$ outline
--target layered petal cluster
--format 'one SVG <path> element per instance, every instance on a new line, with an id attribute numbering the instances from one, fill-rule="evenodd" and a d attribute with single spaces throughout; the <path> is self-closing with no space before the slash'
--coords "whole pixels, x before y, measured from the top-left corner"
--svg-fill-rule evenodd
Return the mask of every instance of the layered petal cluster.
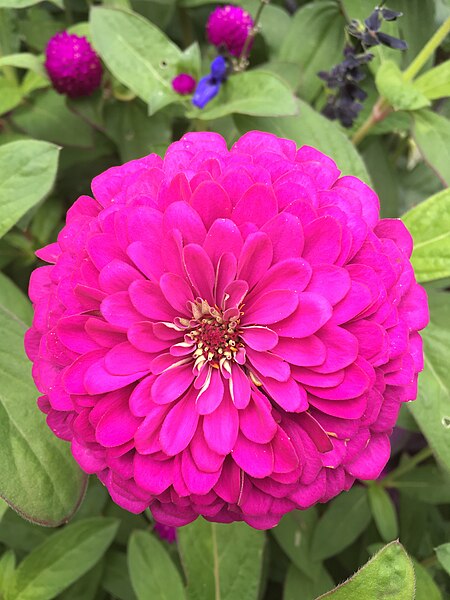
<path id="1" fill-rule="evenodd" d="M 228 5 L 216 8 L 210 15 L 207 23 L 206 30 L 208 41 L 219 49 L 224 48 L 232 55 L 238 57 L 243 50 L 248 36 L 253 26 L 253 20 L 250 14 L 241 7 Z M 247 49 L 251 50 L 251 43 Z"/>
<path id="2" fill-rule="evenodd" d="M 46 54 L 45 67 L 55 89 L 60 93 L 73 97 L 77 97 L 89 95 L 100 86 L 102 75 L 102 66 L 99 58 L 86 38 L 65 32 L 61 32 L 53 36 L 49 41 L 46 48 Z"/>
<path id="3" fill-rule="evenodd" d="M 376 193 L 358 179 L 341 175 L 333 160 L 318 151 L 266 133 L 249 132 L 228 151 L 224 139 L 214 133 L 191 133 L 169 147 L 164 158 L 153 155 L 110 169 L 92 181 L 93 197 L 81 196 L 71 208 L 57 242 L 40 250 L 37 255 L 49 264 L 34 271 L 29 287 L 36 314 L 25 341 L 40 396 L 39 405 L 55 435 L 70 442 L 74 457 L 86 472 L 98 475 L 117 504 L 134 513 L 149 507 L 158 523 L 180 527 L 200 515 L 217 522 L 243 520 L 256 528 L 272 528 L 286 512 L 324 502 L 351 486 L 356 478 L 376 479 L 389 459 L 389 438 L 401 404 L 416 397 L 417 374 L 422 368 L 422 345 L 418 331 L 428 323 L 426 292 L 416 283 L 410 261 L 412 239 L 400 220 L 380 219 Z"/>

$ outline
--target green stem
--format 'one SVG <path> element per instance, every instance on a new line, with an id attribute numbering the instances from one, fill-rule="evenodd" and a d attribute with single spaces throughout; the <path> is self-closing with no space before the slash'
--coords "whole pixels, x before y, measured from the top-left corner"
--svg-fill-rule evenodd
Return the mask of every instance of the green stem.
<path id="1" fill-rule="evenodd" d="M 446 20 L 430 39 L 404 72 L 403 76 L 405 81 L 411 81 L 419 72 L 442 42 L 450 32 L 450 16 Z"/>
<path id="2" fill-rule="evenodd" d="M 357 130 L 352 137 L 352 141 L 354 145 L 358 145 L 367 135 L 373 126 L 385 119 L 393 110 L 386 100 L 380 97 L 372 108 L 372 112 L 366 120 Z"/>
<path id="3" fill-rule="evenodd" d="M 257 12 L 254 18 L 253 22 L 253 26 L 248 35 L 246 39 L 241 53 L 237 62 L 237 69 L 235 70 L 241 71 L 245 69 L 248 63 L 248 55 L 250 46 L 252 41 L 255 37 L 259 30 L 259 22 L 263 11 L 266 5 L 270 4 L 270 0 L 260 0 L 260 4 Z"/>
<path id="4" fill-rule="evenodd" d="M 413 470 L 417 465 L 434 455 L 430 447 L 426 447 L 420 451 L 406 462 L 393 471 L 380 482 L 384 487 L 390 487 L 395 480 Z"/>

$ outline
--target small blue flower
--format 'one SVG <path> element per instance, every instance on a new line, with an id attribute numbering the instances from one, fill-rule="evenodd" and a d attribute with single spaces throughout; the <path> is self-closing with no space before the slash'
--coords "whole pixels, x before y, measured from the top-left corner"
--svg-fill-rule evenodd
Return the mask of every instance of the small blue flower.
<path id="1" fill-rule="evenodd" d="M 222 84 L 226 79 L 227 73 L 227 64 L 226 59 L 222 56 L 218 56 L 212 61 L 209 74 L 200 79 L 192 99 L 192 103 L 199 108 L 204 108 L 218 93 Z"/>

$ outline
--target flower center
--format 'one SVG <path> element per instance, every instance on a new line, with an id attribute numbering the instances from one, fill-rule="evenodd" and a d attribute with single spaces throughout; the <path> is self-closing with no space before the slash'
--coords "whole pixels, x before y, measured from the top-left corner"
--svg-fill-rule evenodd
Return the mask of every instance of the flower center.
<path id="1" fill-rule="evenodd" d="M 196 359 L 196 366 L 200 367 L 206 362 L 217 368 L 226 361 L 233 360 L 235 356 L 243 345 L 239 337 L 239 327 L 240 311 L 225 311 L 233 313 L 225 316 L 223 312 L 216 307 L 212 307 L 205 301 L 193 303 L 193 318 L 189 323 L 190 331 L 185 335 L 196 343 L 196 348 L 192 356 Z"/>

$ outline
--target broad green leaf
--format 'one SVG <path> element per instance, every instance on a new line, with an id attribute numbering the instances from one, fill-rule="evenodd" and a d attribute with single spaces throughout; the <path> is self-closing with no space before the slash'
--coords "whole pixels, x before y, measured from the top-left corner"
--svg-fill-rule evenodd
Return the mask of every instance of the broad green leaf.
<path id="1" fill-rule="evenodd" d="M 0 272 L 0 306 L 14 314 L 22 321 L 27 324 L 31 324 L 33 313 L 31 302 L 29 300 L 22 291 L 18 288 L 14 282 L 10 280 L 7 276 Z"/>
<path id="2" fill-rule="evenodd" d="M 436 554 L 439 562 L 448 574 L 450 575 L 450 543 L 446 543 L 439 546 L 435 549 Z"/>
<path id="3" fill-rule="evenodd" d="M 414 83 L 404 81 L 403 75 L 398 66 L 392 61 L 384 61 L 381 65 L 376 74 L 375 82 L 380 95 L 384 97 L 395 110 L 416 110 L 430 105 L 430 101 L 420 90 L 416 88 Z"/>
<path id="4" fill-rule="evenodd" d="M 13 121 L 18 128 L 34 138 L 52 142 L 66 146 L 72 146 L 86 148 L 93 146 L 93 130 L 88 124 L 67 108 L 65 97 L 50 89 L 38 94 L 35 99 L 30 105 L 22 107 L 14 112 Z"/>
<path id="5" fill-rule="evenodd" d="M 0 392 L 0 494 L 12 508 L 28 519 L 38 523 L 55 526 L 67 521 L 77 508 L 84 493 L 86 478 L 74 461 L 68 444 L 56 438 L 47 426 L 44 418 L 36 407 L 36 398 L 38 394 L 30 375 L 30 365 L 23 348 L 23 337 L 27 326 L 12 313 L 0 306 L 0 369 L 2 384 Z"/>
<path id="6" fill-rule="evenodd" d="M 98 562 L 112 542 L 119 524 L 117 520 L 100 517 L 83 520 L 65 527 L 55 533 L 42 544 L 34 550 L 21 562 L 16 571 L 7 600 L 50 600 L 60 593 L 87 572 Z"/>
<path id="7" fill-rule="evenodd" d="M 0 0 L 0 8 L 19 9 L 26 8 L 33 5 L 38 4 L 44 0 Z M 63 0 L 48 0 L 60 8 L 63 8 Z"/>
<path id="8" fill-rule="evenodd" d="M 346 582 L 320 597 L 320 599 L 341 600 L 376 600 L 380 599 L 387 600 L 415 600 L 415 581 L 413 565 L 402 545 L 396 541 L 386 546 L 366 563 L 361 569 Z"/>
<path id="9" fill-rule="evenodd" d="M 450 470 L 450 376 L 447 357 L 450 344 L 450 304 L 447 293 L 439 292 L 428 293 L 431 321 L 427 328 L 421 333 L 424 345 L 424 370 L 419 376 L 419 396 L 418 400 L 408 405 L 409 409 L 417 422 L 422 432 L 426 437 L 437 458 Z M 448 495 L 450 502 L 450 491 Z"/>
<path id="10" fill-rule="evenodd" d="M 310 578 L 317 579 L 321 568 L 321 563 L 318 561 L 313 561 L 311 554 L 311 540 L 318 520 L 317 509 L 314 507 L 306 511 L 293 511 L 285 515 L 281 520 L 277 527 L 271 530 L 271 533 L 296 567 Z"/>
<path id="11" fill-rule="evenodd" d="M 22 556 L 31 551 L 46 540 L 53 533 L 53 529 L 34 524 L 24 519 L 12 510 L 8 510 L 3 517 L 0 528 L 0 542 L 13 550 L 18 554 Z"/>
<path id="12" fill-rule="evenodd" d="M 0 597 L 3 598 L 5 597 L 9 589 L 14 573 L 16 562 L 16 558 L 13 550 L 9 549 L 10 550 L 5 551 L 0 558 Z"/>
<path id="13" fill-rule="evenodd" d="M 450 503 L 450 475 L 439 470 L 436 466 L 427 466 L 419 467 L 400 477 L 390 484 L 392 486 L 414 499 L 429 504 L 446 504 Z"/>
<path id="14" fill-rule="evenodd" d="M 416 585 L 415 596 L 415 600 L 443 600 L 441 592 L 430 574 L 425 567 L 420 564 L 417 560 L 413 559 L 413 564 L 414 568 Z"/>
<path id="15" fill-rule="evenodd" d="M 398 526 L 396 509 L 389 495 L 381 486 L 376 483 L 372 483 L 368 489 L 368 494 L 371 511 L 378 530 L 382 538 L 386 542 L 391 541 L 398 537 Z"/>
<path id="16" fill-rule="evenodd" d="M 21 91 L 25 96 L 36 90 L 40 89 L 44 89 L 50 86 L 50 83 L 47 77 L 40 75 L 33 71 L 28 71 L 23 79 L 21 83 Z"/>
<path id="17" fill-rule="evenodd" d="M 105 115 L 105 122 L 107 133 L 115 142 L 122 161 L 127 161 L 147 155 L 153 152 L 164 154 L 171 140 L 171 129 L 168 117 L 161 112 L 150 118 L 144 105 L 139 101 L 133 101 L 124 103 L 113 103 L 106 108 Z"/>
<path id="18" fill-rule="evenodd" d="M 345 175 L 353 175 L 360 178 L 370 185 L 370 178 L 360 156 L 353 145 L 336 124 L 330 121 L 318 113 L 305 102 L 298 100 L 298 116 L 281 118 L 259 118 L 238 116 L 234 117 L 237 126 L 241 133 L 253 130 L 266 131 L 282 137 L 294 140 L 299 146 L 310 145 L 330 156 Z"/>
<path id="19" fill-rule="evenodd" d="M 1 55 L 6 55 L 18 52 L 20 45 L 20 40 L 18 30 L 18 12 L 6 9 L 0 7 L 0 51 Z"/>
<path id="20" fill-rule="evenodd" d="M 387 145 L 386 140 L 379 136 L 374 137 L 370 137 L 363 146 L 362 154 L 368 170 L 373 181 L 373 186 L 380 199 L 380 210 L 382 218 L 396 218 L 399 214 L 399 184 L 396 170 L 391 159 Z"/>
<path id="21" fill-rule="evenodd" d="M 186 598 L 181 577 L 170 557 L 161 542 L 149 533 L 144 531 L 134 531 L 130 538 L 128 549 L 128 563 L 132 585 L 138 600 L 147 600 L 151 598 L 155 600 L 182 600 Z"/>
<path id="22" fill-rule="evenodd" d="M 129 574 L 126 553 L 115 550 L 110 550 L 107 554 L 105 560 L 106 563 L 104 575 L 102 581 L 102 587 L 112 596 L 121 600 L 136 600 L 136 596 L 132 588 Z"/>
<path id="23" fill-rule="evenodd" d="M 407 41 L 408 47 L 406 51 L 395 51 L 400 57 L 403 68 L 407 66 L 414 59 L 434 33 L 437 26 L 435 16 L 435 1 L 411 0 L 397 0 L 388 4 L 404 14 L 395 23 L 399 31 L 399 37 Z M 429 68 L 433 61 L 433 56 L 431 56 L 429 62 L 425 65 L 425 69 Z M 388 33 L 387 28 L 388 23 L 383 23 L 382 30 Z"/>
<path id="24" fill-rule="evenodd" d="M 450 190 L 447 189 L 433 196 L 412 209 L 403 215 L 402 220 L 412 235 L 414 242 L 414 247 L 412 257 L 412 262 L 418 282 L 426 282 L 450 276 Z"/>
<path id="25" fill-rule="evenodd" d="M 26 212 L 40 201 L 51 190 L 56 175 L 58 158 L 58 148 L 52 144 L 45 142 L 33 140 L 13 142 L 0 146 L 0 237 L 4 235 Z"/>
<path id="26" fill-rule="evenodd" d="M 291 24 L 279 53 L 279 60 L 298 64 L 298 82 L 297 89 L 301 97 L 309 101 L 313 100 L 323 88 L 324 83 L 317 75 L 319 71 L 326 71 L 343 59 L 342 53 L 345 39 L 345 21 L 339 9 L 338 3 L 328 0 L 321 0 L 308 4 L 297 11 L 292 19 Z"/>
<path id="27" fill-rule="evenodd" d="M 448 60 L 428 71 L 415 80 L 415 85 L 428 99 L 435 99 L 450 96 L 450 60 Z"/>
<path id="28" fill-rule="evenodd" d="M 325 569 L 322 567 L 318 574 L 317 578 L 313 580 L 308 577 L 293 564 L 291 564 L 288 570 L 284 585 L 283 596 L 283 600 L 314 600 L 317 596 L 326 592 L 331 589 L 335 584 Z"/>
<path id="29" fill-rule="evenodd" d="M 59 596 L 57 600 L 95 600 L 98 596 L 98 591 L 100 587 L 105 567 L 104 560 L 100 560 L 94 567 L 79 579 L 70 587 Z"/>
<path id="30" fill-rule="evenodd" d="M 277 117 L 297 114 L 297 107 L 295 97 L 285 82 L 276 75 L 270 72 L 261 70 L 253 70 L 231 76 L 222 86 L 218 96 L 203 109 L 193 109 L 187 113 L 187 117 L 205 120 L 216 119 L 233 113 L 255 116 L 273 116 Z"/>
<path id="31" fill-rule="evenodd" d="M 0 76 L 0 116 L 10 111 L 20 104 L 22 97 L 22 92 L 20 86 L 15 82 Z"/>
<path id="32" fill-rule="evenodd" d="M 221 524 L 211 523 L 200 518 L 191 524 L 180 529 L 178 535 L 182 563 L 187 577 L 187 600 L 237 600 L 257 600 L 259 591 L 265 536 L 263 532 L 255 530 L 243 523 Z"/>
<path id="33" fill-rule="evenodd" d="M 260 19 L 260 33 L 263 37 L 268 47 L 271 56 L 275 56 L 279 51 L 285 38 L 291 22 L 291 18 L 289 14 L 279 6 L 273 4 L 269 4 L 265 6 Z M 260 4 L 260 0 L 242 0 L 238 3 L 254 17 L 259 9 Z"/>
<path id="34" fill-rule="evenodd" d="M 134 13 L 112 9 L 100 8 L 92 8 L 90 22 L 93 41 L 97 50 L 115 77 L 148 104 L 151 114 L 166 105 L 179 100 L 179 96 L 174 92 L 171 86 L 171 81 L 176 74 L 177 66 L 182 56 L 180 49 L 159 29 L 149 21 Z"/>
<path id="35" fill-rule="evenodd" d="M 42 59 L 35 55 L 30 53 L 19 53 L 0 57 L 0 67 L 6 66 L 10 66 L 29 70 L 33 71 L 39 74 L 44 77 L 46 77 L 46 72 L 43 65 Z"/>
<path id="36" fill-rule="evenodd" d="M 323 560 L 336 554 L 354 542 L 365 529 L 371 520 L 371 515 L 366 488 L 360 487 L 354 487 L 348 492 L 344 492 L 331 502 L 319 521 L 314 531 L 311 550 L 313 560 Z"/>
<path id="37" fill-rule="evenodd" d="M 450 162 L 449 158 L 450 136 L 450 120 L 429 110 L 424 110 L 414 114 L 414 127 L 413 132 L 415 140 L 425 160 L 437 174 L 446 186 L 450 186 Z"/>
<path id="38" fill-rule="evenodd" d="M 55 35 L 56 33 L 65 29 L 64 23 L 56 18 L 54 11 L 50 11 L 42 6 L 34 6 L 29 8 L 21 15 L 20 24 L 20 31 L 21 37 L 26 43 L 27 47 L 32 48 L 40 52 L 44 52 L 49 39 Z"/>

